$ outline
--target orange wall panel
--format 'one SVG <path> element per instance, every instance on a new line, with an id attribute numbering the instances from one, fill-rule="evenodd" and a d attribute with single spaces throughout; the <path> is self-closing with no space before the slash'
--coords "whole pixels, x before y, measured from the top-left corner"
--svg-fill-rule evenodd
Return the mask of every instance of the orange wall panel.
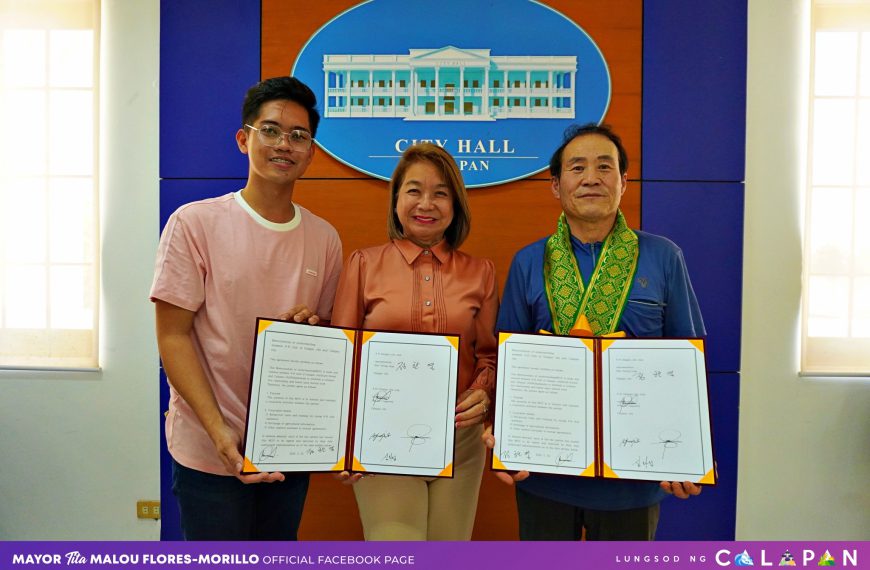
<path id="1" fill-rule="evenodd" d="M 639 182 L 641 159 L 641 92 L 642 0 L 552 0 L 547 3 L 580 25 L 598 45 L 607 61 L 612 83 L 611 104 L 605 119 L 622 137 L 630 159 L 629 186 L 621 205 L 631 227 L 640 228 L 641 186 Z M 501 185 L 469 190 L 469 197 L 472 214 L 472 231 L 462 250 L 494 260 L 501 290 L 506 279 L 511 259 L 518 249 L 553 232 L 561 207 L 550 191 L 549 174 L 545 171 L 529 178 Z M 341 235 L 345 256 L 356 249 L 385 242 L 388 195 L 388 183 L 367 176 L 341 163 L 318 149 L 304 179 L 298 183 L 294 199 L 332 223 Z M 301 10 L 299 3 L 280 0 L 262 0 L 262 78 L 289 74 L 299 51 L 313 34 L 331 19 L 357 2 L 346 0 L 330 0 L 307 4 Z M 336 481 L 329 475 L 315 475 L 312 480 L 299 537 L 306 540 L 357 540 L 363 538 L 352 490 Z M 473 536 L 475 540 L 517 540 L 516 511 L 513 488 L 502 484 L 487 469 L 484 475 Z M 561 141 L 541 140 L 541 153 L 547 157 Z"/>

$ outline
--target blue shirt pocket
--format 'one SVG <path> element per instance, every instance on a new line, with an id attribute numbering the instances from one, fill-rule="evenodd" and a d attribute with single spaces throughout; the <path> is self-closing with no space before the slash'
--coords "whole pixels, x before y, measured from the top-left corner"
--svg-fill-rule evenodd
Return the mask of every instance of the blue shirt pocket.
<path id="1" fill-rule="evenodd" d="M 663 337 L 664 327 L 665 304 L 655 299 L 643 298 L 628 299 L 623 311 L 620 323 L 622 329 L 626 331 L 630 336 L 639 337 Z"/>

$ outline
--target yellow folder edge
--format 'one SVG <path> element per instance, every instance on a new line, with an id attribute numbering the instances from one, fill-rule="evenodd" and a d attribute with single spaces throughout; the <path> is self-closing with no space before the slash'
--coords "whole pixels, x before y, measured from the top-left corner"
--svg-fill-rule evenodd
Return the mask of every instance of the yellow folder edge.
<path id="1" fill-rule="evenodd" d="M 345 465 L 344 459 L 341 459 L 329 470 L 334 472 L 336 471 L 341 472 L 339 471 L 344 471 L 344 463 Z"/>
<path id="2" fill-rule="evenodd" d="M 459 348 L 459 337 L 455 336 L 445 336 L 445 338 L 458 352 Z"/>
<path id="3" fill-rule="evenodd" d="M 248 457 L 244 457 L 244 464 L 243 471 L 248 473 L 255 472 L 259 473 L 260 471 L 250 460 Z"/>
<path id="4" fill-rule="evenodd" d="M 500 345 L 506 341 L 511 335 L 512 337 L 512 333 L 499 332 L 498 344 Z"/>
<path id="5" fill-rule="evenodd" d="M 453 463 L 450 463 L 440 472 L 438 476 L 441 477 L 449 477 L 453 475 Z"/>
<path id="6" fill-rule="evenodd" d="M 580 340 L 590 351 L 594 352 L 594 339 L 588 338 L 584 338 Z"/>
<path id="7" fill-rule="evenodd" d="M 358 459 L 358 458 L 354 456 L 353 459 L 352 463 L 352 467 L 353 471 L 358 472 L 365 472 L 366 470 L 365 468 Z"/>
<path id="8" fill-rule="evenodd" d="M 343 333 L 347 336 L 352 346 L 355 340 L 355 331 L 351 329 L 342 329 Z"/>
<path id="9" fill-rule="evenodd" d="M 584 313 L 580 313 L 573 326 L 572 329 L 580 332 L 592 334 L 592 327 Z"/>
<path id="10" fill-rule="evenodd" d="M 603 476 L 606 478 L 619 478 L 619 475 L 614 472 L 606 463 L 602 462 L 603 472 Z"/>
<path id="11" fill-rule="evenodd" d="M 601 343 L 601 350 L 602 352 L 606 351 L 609 347 L 611 345 L 616 341 L 613 340 L 602 340 Z"/>
<path id="12" fill-rule="evenodd" d="M 698 482 L 700 483 L 715 484 L 715 478 L 714 469 L 710 469 Z"/>
<path id="13" fill-rule="evenodd" d="M 595 476 L 595 465 L 593 461 L 586 469 L 584 469 L 580 474 L 580 476 L 593 477 Z"/>
<path id="14" fill-rule="evenodd" d="M 258 330 L 257 334 L 259 335 L 260 334 L 268 328 L 274 323 L 274 321 L 268 320 L 260 320 L 258 324 Z"/>
<path id="15" fill-rule="evenodd" d="M 493 452 L 492 459 L 492 468 L 496 469 L 507 470 L 506 466 L 502 463 L 498 456 L 494 453 Z"/>
<path id="16" fill-rule="evenodd" d="M 704 344 L 702 339 L 688 339 L 689 342 L 696 347 L 699 351 L 703 353 L 704 351 Z"/>
<path id="17" fill-rule="evenodd" d="M 362 342 L 361 344 L 363 345 L 368 342 L 371 338 L 377 334 L 376 332 L 366 331 L 363 332 Z"/>

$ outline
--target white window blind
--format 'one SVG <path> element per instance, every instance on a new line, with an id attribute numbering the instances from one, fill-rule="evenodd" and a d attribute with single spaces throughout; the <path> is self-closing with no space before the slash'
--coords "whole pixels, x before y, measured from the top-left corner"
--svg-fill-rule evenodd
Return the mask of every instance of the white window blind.
<path id="1" fill-rule="evenodd" d="M 807 176 L 802 327 L 802 373 L 824 375 L 870 375 L 870 1 L 817 0 L 813 3 L 811 41 Z"/>
<path id="2" fill-rule="evenodd" d="M 0 111 L 6 132 L 0 145 L 0 368 L 92 368 L 97 366 L 99 303 L 97 158 L 99 6 L 97 0 L 33 0 L 0 3 Z"/>

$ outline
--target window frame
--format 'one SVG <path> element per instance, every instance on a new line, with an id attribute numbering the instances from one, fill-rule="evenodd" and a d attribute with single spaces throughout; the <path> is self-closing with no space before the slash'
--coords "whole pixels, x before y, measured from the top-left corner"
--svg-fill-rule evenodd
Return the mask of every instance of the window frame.
<path id="1" fill-rule="evenodd" d="M 46 218 L 46 241 L 50 231 L 51 180 L 89 178 L 91 182 L 90 235 L 81 237 L 89 242 L 90 260 L 71 264 L 86 266 L 92 285 L 89 292 L 91 312 L 91 328 L 53 328 L 51 321 L 51 297 L 50 276 L 52 267 L 69 266 L 71 262 L 53 261 L 47 250 L 43 261 L 35 264 L 46 271 L 46 322 L 43 328 L 7 327 L 5 311 L 6 296 L 5 269 L 9 260 L 5 258 L 5 251 L 0 251 L 0 267 L 4 273 L 0 275 L 0 339 L 6 347 L 5 354 L 0 353 L 0 371 L 94 372 L 100 370 L 101 267 L 100 188 L 100 39 L 101 8 L 99 0 L 77 0 L 60 3 L 52 0 L 34 0 L 24 5 L 14 3 L 0 10 L 3 20 L 0 39 L 10 30 L 32 30 L 45 32 L 46 58 L 45 83 L 41 86 L 9 86 L 3 81 L 0 89 L 4 94 L 22 90 L 36 90 L 46 94 L 46 138 L 52 131 L 48 110 L 51 92 L 89 91 L 92 119 L 90 126 L 93 139 L 90 175 L 70 174 L 58 174 L 49 168 L 49 152 L 45 153 L 45 169 L 33 176 L 44 179 Z M 92 30 L 91 63 L 91 87 L 62 86 L 53 85 L 50 79 L 50 51 L 51 31 Z M 82 336 L 82 351 L 75 355 L 59 355 L 58 345 L 77 336 Z M 19 347 L 30 346 L 31 342 L 47 347 L 48 355 L 25 354 Z"/>
<path id="2" fill-rule="evenodd" d="M 854 233 L 858 218 L 852 210 L 852 247 L 848 271 L 831 275 L 848 278 L 849 287 L 849 336 L 810 336 L 810 281 L 813 276 L 822 276 L 822 272 L 813 272 L 812 255 L 813 202 L 816 188 L 844 188 L 851 192 L 852 205 L 860 190 L 866 188 L 857 177 L 858 148 L 859 132 L 857 126 L 849 151 L 854 154 L 855 160 L 850 185 L 817 184 L 814 180 L 814 161 L 815 109 L 817 100 L 854 99 L 856 124 L 861 101 L 866 101 L 870 110 L 870 93 L 862 94 L 859 83 L 862 63 L 862 42 L 870 42 L 870 5 L 842 0 L 813 0 L 809 24 L 808 81 L 806 93 L 806 111 L 804 115 L 806 129 L 803 208 L 803 261 L 801 298 L 799 375 L 805 377 L 870 377 L 870 363 L 866 356 L 870 351 L 870 337 L 851 337 L 851 326 L 856 310 L 852 304 L 857 270 L 855 266 L 856 244 Z M 854 96 L 816 94 L 816 53 L 817 33 L 828 31 L 854 32 L 858 34 L 856 68 L 856 91 Z M 866 53 L 870 53 L 870 47 L 864 47 Z"/>

